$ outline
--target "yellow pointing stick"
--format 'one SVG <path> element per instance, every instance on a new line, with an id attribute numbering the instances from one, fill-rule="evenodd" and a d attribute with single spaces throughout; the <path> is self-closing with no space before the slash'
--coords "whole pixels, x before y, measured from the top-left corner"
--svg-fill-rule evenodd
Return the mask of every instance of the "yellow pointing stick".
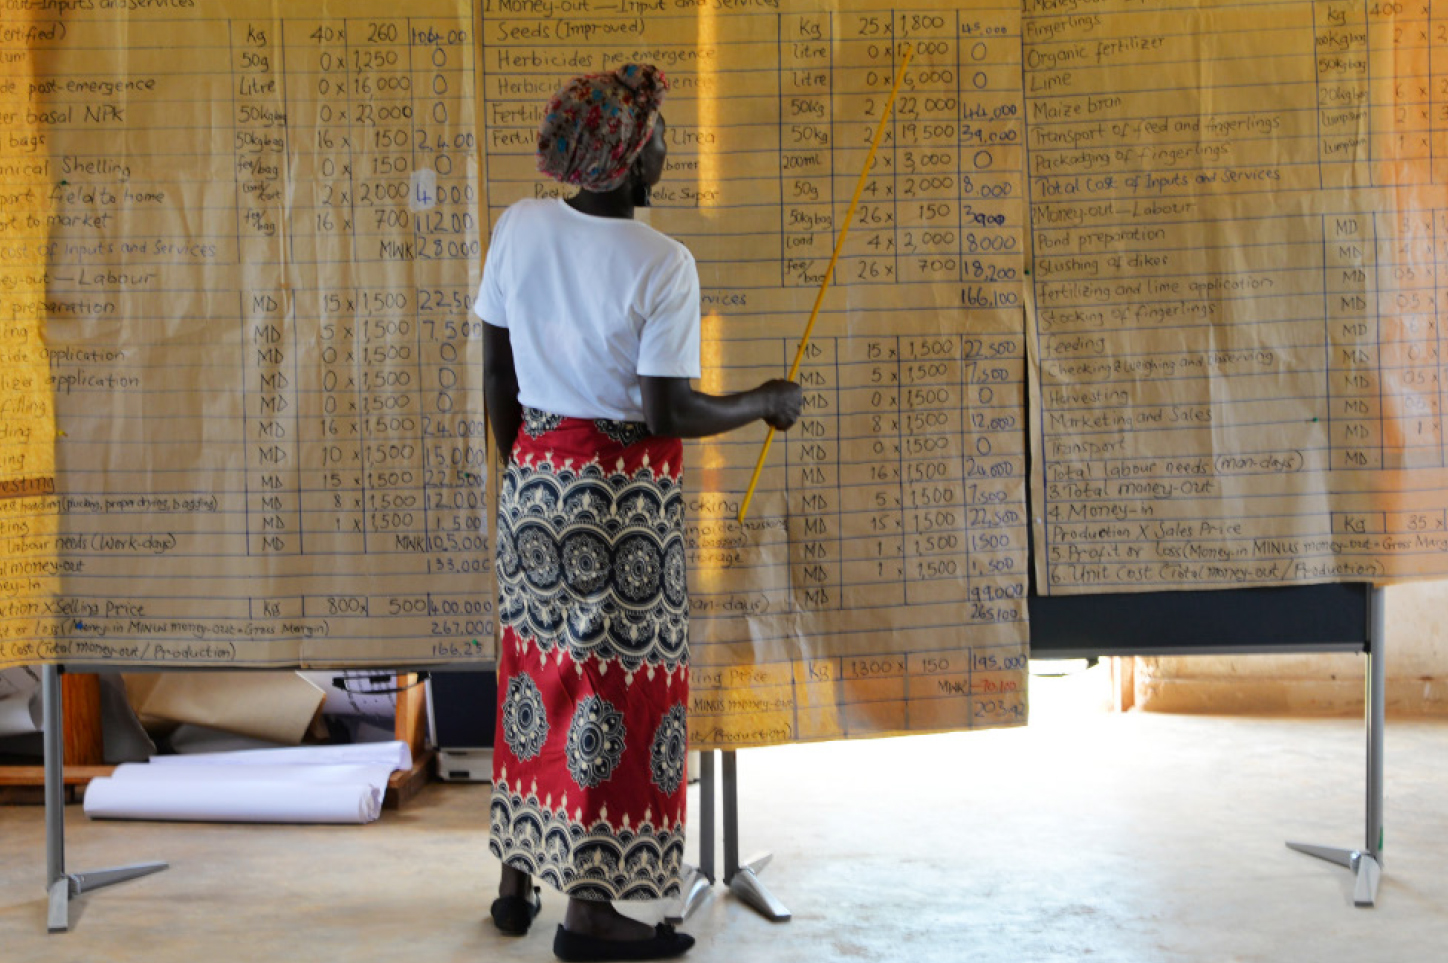
<path id="1" fill-rule="evenodd" d="M 906 46 L 892 89 L 875 132 L 865 164 L 858 180 L 831 258 L 825 272 L 807 324 L 788 376 L 791 381 L 796 377 L 807 348 L 811 334 L 833 275 L 833 271 L 844 246 L 854 213 L 873 165 L 873 160 L 880 143 L 895 100 L 913 52 L 911 48 Z M 775 429 L 770 426 L 736 519 L 742 523 L 747 513 L 760 478 L 775 434 Z"/>

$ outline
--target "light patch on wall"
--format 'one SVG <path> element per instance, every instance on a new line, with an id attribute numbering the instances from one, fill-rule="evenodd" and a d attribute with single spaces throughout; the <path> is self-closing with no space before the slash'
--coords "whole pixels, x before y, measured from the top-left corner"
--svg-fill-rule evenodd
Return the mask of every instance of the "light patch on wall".
<path id="1" fill-rule="evenodd" d="M 5 618 L 0 619 L 0 665 L 36 661 L 36 651 L 27 641 L 53 634 L 56 621 L 41 614 L 59 591 L 58 558 L 59 504 L 55 492 L 56 443 L 64 433 L 57 424 L 46 335 L 51 222 L 56 211 L 52 193 L 67 182 L 51 183 L 50 137 L 31 109 L 56 106 L 47 95 L 34 96 L 46 44 L 23 39 L 0 59 L 0 116 L 7 117 L 5 136 L 0 143 L 0 170 L 5 172 L 4 218 L 0 228 L 0 430 L 0 560 L 7 566 L 0 573 L 0 594 Z M 14 10 L 7 6 L 6 31 L 19 39 L 44 35 L 57 22 L 42 20 L 39 11 Z"/>
<path id="2" fill-rule="evenodd" d="M 718 313 L 709 313 L 702 318 L 701 331 L 701 360 L 702 374 L 699 380 L 699 390 L 711 394 L 721 394 L 730 391 L 731 387 L 726 384 L 725 344 L 722 335 L 723 318 Z M 699 442 L 692 467 L 704 469 L 727 469 L 728 459 L 723 446 L 715 439 L 705 439 Z"/>
<path id="3" fill-rule="evenodd" d="M 702 316 L 701 331 L 701 353 L 702 375 L 700 379 L 700 390 L 711 393 L 720 393 L 728 390 L 725 383 L 725 353 L 721 327 L 724 319 L 717 313 L 709 313 Z"/>
<path id="4" fill-rule="evenodd" d="M 720 191 L 719 160 L 714 145 L 718 138 L 700 136 L 699 141 L 697 188 L 699 208 L 714 208 L 719 206 Z M 700 133 L 716 131 L 719 125 L 717 90 L 719 77 L 715 59 L 702 57 L 698 65 L 700 95 L 697 110 L 697 120 Z M 714 10 L 706 8 L 698 11 L 698 36 L 697 47 L 702 50 L 717 49 L 717 18 Z"/>

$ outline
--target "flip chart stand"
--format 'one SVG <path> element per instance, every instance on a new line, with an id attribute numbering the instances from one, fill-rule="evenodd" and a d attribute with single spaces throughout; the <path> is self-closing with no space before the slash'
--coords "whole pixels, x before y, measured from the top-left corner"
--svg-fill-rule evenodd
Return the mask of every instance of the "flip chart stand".
<path id="1" fill-rule="evenodd" d="M 1374 587 L 1369 601 L 1370 623 L 1366 673 L 1366 704 L 1365 711 L 1367 746 L 1366 810 L 1365 844 L 1361 849 L 1353 850 L 1300 843 L 1288 842 L 1288 848 L 1346 867 L 1355 874 L 1354 904 L 1359 907 L 1370 907 L 1375 905 L 1383 868 L 1384 757 L 1385 709 L 1385 661 L 1382 642 L 1386 635 L 1383 589 Z"/>
<path id="2" fill-rule="evenodd" d="M 790 921 L 791 913 L 769 890 L 758 876 L 772 859 L 772 852 L 757 853 L 741 865 L 739 855 L 737 755 L 734 750 L 703 750 L 700 759 L 700 867 L 686 867 L 680 898 L 666 915 L 666 921 L 676 925 L 683 923 L 709 896 L 715 879 L 714 826 L 715 782 L 715 751 L 722 754 L 724 873 L 723 882 L 737 898 L 772 922 Z"/>
<path id="3" fill-rule="evenodd" d="M 66 932 L 70 929 L 69 906 L 72 897 L 160 871 L 169 867 L 166 862 L 150 862 L 80 873 L 66 874 L 64 864 L 64 794 L 63 699 L 60 678 L 61 668 L 47 664 L 42 669 L 45 786 L 44 790 L 46 830 L 48 906 L 47 927 L 49 933 Z"/>
<path id="4" fill-rule="evenodd" d="M 1079 658 L 1089 656 L 1171 656 L 1324 652 L 1361 652 L 1367 657 L 1365 723 L 1367 733 L 1366 838 L 1363 849 L 1347 850 L 1288 842 L 1290 848 L 1345 866 L 1357 874 L 1354 902 L 1359 907 L 1374 905 L 1383 867 L 1385 687 L 1386 600 L 1384 588 L 1360 582 L 1205 592 L 1174 591 L 1117 596 L 1030 596 L 1033 658 Z M 1253 636 L 1244 640 L 1242 624 L 1251 624 Z"/>

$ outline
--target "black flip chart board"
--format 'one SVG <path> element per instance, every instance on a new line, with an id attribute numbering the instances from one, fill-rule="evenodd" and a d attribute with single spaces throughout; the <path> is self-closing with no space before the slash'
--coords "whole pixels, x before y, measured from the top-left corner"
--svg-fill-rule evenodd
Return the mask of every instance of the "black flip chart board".
<path id="1" fill-rule="evenodd" d="M 1347 651 L 1359 652 L 1369 650 L 1369 603 L 1372 587 L 1366 582 L 1202 592 L 1179 591 L 1120 595 L 1029 597 L 1033 658 L 1072 658 L 1112 655 L 1186 655 Z"/>

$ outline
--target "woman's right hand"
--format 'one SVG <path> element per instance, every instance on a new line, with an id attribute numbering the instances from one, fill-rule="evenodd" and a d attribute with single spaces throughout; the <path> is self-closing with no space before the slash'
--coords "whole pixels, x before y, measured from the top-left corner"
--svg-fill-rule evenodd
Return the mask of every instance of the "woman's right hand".
<path id="1" fill-rule="evenodd" d="M 759 386 L 756 390 L 761 396 L 765 406 L 764 421 L 776 430 L 787 430 L 795 424 L 801 414 L 803 403 L 802 389 L 798 384 L 784 379 L 772 379 Z"/>

